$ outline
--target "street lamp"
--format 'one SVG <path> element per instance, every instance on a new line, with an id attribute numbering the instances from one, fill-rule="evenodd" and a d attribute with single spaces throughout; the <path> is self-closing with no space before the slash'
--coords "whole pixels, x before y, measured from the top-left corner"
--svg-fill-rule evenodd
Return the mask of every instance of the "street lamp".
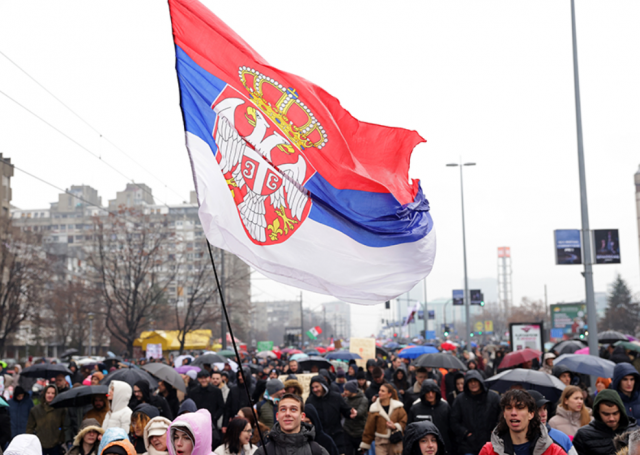
<path id="1" fill-rule="evenodd" d="M 463 249 L 464 265 L 464 302 L 465 308 L 466 330 L 466 334 L 467 348 L 470 348 L 471 344 L 470 335 L 471 333 L 469 295 L 467 269 L 466 244 L 465 224 L 464 207 L 463 182 L 463 166 L 475 166 L 477 163 L 464 163 L 464 165 L 460 159 L 460 163 L 450 163 L 445 166 L 450 167 L 460 167 L 460 173 L 461 196 L 462 216 Z"/>

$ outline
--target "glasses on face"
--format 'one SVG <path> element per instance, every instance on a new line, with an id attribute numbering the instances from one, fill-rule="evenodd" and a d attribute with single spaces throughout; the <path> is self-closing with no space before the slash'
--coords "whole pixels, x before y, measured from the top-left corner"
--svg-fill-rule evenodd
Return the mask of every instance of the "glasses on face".
<path id="1" fill-rule="evenodd" d="M 253 434 L 253 429 L 247 429 L 243 430 L 243 432 L 251 434 Z"/>

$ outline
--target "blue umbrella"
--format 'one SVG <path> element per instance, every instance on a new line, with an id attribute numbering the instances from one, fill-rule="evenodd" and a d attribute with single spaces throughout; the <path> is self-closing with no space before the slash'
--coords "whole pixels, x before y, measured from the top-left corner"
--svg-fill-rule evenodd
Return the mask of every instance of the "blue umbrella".
<path id="1" fill-rule="evenodd" d="M 416 347 L 411 347 L 404 350 L 398 354 L 398 357 L 403 358 L 415 359 L 419 357 L 424 354 L 433 354 L 439 352 L 437 348 L 429 346 L 414 346 Z"/>
<path id="2" fill-rule="evenodd" d="M 615 363 L 609 360 L 594 356 L 577 354 L 564 354 L 554 360 L 554 365 L 563 365 L 573 372 L 590 375 L 608 378 L 612 378 L 614 373 Z"/>
<path id="3" fill-rule="evenodd" d="M 346 360 L 344 361 L 362 359 L 362 357 L 356 353 L 352 353 L 348 351 L 334 351 L 329 353 L 325 357 L 325 359 L 330 360 Z"/>
<path id="4" fill-rule="evenodd" d="M 401 346 L 398 343 L 394 342 L 389 342 L 384 345 L 385 348 L 392 349 L 396 349 Z"/>
<path id="5" fill-rule="evenodd" d="M 300 360 L 307 359 L 310 357 L 306 354 L 300 353 L 299 354 L 295 354 L 289 358 L 291 359 L 289 360 L 294 360 L 298 361 Z"/>

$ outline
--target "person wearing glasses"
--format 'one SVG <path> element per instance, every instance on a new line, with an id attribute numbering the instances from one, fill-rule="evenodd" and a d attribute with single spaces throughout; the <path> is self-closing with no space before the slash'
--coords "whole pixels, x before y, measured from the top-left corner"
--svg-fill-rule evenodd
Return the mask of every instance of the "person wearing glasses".
<path id="1" fill-rule="evenodd" d="M 253 435 L 253 430 L 251 424 L 246 418 L 236 417 L 229 421 L 226 432 L 224 433 L 223 444 L 219 446 L 215 449 L 214 453 L 218 455 L 252 455 L 257 450 L 257 446 L 250 442 Z"/>

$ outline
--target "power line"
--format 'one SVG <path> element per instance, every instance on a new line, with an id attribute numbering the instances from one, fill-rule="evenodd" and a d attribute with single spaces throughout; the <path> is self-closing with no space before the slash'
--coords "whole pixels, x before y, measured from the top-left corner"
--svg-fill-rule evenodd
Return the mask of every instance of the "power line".
<path id="1" fill-rule="evenodd" d="M 68 135 L 50 123 L 4 92 L 0 89 L 0 93 L 13 102 L 53 129 L 84 150 L 102 162 L 127 180 L 144 192 L 148 194 L 152 197 L 154 197 L 152 192 L 135 183 L 133 179 L 130 178 L 114 166 L 103 160 L 101 156 L 95 153 Z M 168 204 L 159 198 L 157 198 L 161 203 L 168 207 Z"/>
<path id="2" fill-rule="evenodd" d="M 128 154 L 112 141 L 100 132 L 81 116 L 37 80 L 8 56 L 0 50 L 0 54 L 2 55 L 11 63 L 28 77 L 74 115 L 103 139 L 117 150 L 123 154 L 146 172 L 169 189 L 180 198 L 184 197 L 177 192 L 177 191 L 170 187 L 163 181 L 152 173 Z"/>

